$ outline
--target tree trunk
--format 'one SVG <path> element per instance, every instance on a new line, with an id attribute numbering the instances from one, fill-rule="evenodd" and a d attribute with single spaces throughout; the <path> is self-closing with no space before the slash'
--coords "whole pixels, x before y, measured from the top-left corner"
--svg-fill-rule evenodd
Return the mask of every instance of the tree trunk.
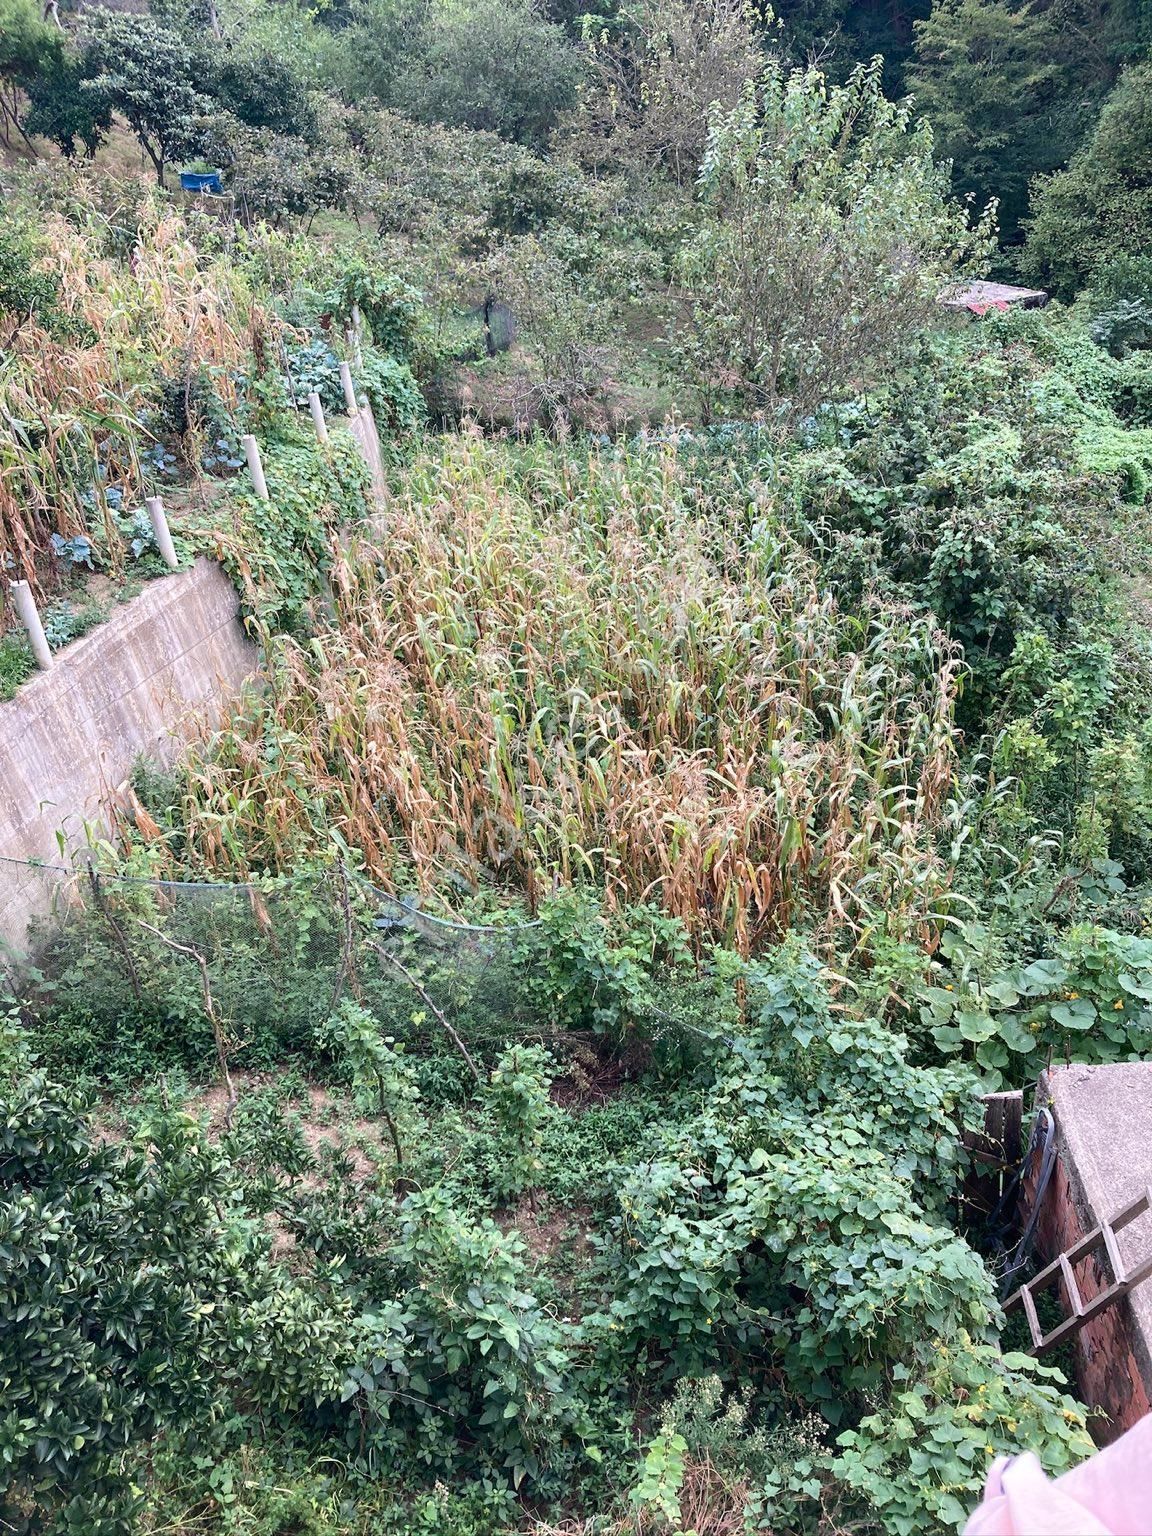
<path id="1" fill-rule="evenodd" d="M 164 183 L 165 159 L 163 152 L 154 150 L 150 142 L 141 135 L 138 140 L 151 163 L 156 173 L 158 185 L 163 189 Z"/>
<path id="2" fill-rule="evenodd" d="M 497 350 L 491 328 L 491 313 L 494 300 L 493 295 L 489 293 L 485 297 L 482 309 L 483 326 L 487 355 L 492 359 L 496 356 Z"/>
<path id="3" fill-rule="evenodd" d="M 34 156 L 36 152 L 35 145 L 20 120 L 18 107 L 19 99 L 17 87 L 13 84 L 11 88 L 12 98 L 11 102 L 5 99 L 0 90 L 0 112 L 3 116 L 4 126 L 4 141 L 6 145 L 10 145 L 9 130 L 9 124 L 16 129 Z"/>

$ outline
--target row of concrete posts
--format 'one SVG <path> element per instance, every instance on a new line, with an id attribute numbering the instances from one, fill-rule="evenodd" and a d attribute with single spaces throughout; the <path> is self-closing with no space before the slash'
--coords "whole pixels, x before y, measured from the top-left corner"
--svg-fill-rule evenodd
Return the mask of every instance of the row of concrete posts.
<path id="1" fill-rule="evenodd" d="M 27 581 L 12 581 L 9 585 L 14 607 L 27 633 L 37 666 L 44 670 L 51 668 L 53 659 L 32 591 Z M 159 495 L 146 498 L 145 504 L 159 553 L 167 565 L 175 571 L 179 564 L 162 499 Z M 256 495 L 266 502 L 270 497 L 258 442 L 252 434 L 244 434 L 241 439 L 248 469 Z M 309 409 L 318 440 L 324 444 L 330 439 L 319 393 L 312 390 L 308 396 Z M 340 362 L 340 377 L 348 414 L 355 415 L 362 405 L 356 396 L 350 365 L 346 362 Z"/>

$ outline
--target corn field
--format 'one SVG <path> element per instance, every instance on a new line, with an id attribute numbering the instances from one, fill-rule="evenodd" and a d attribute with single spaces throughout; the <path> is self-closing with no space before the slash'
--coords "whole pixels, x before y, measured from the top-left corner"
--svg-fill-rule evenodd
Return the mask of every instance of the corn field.
<path id="1" fill-rule="evenodd" d="M 102 216 L 93 213 L 79 226 L 52 214 L 42 220 L 48 252 L 42 263 L 59 281 L 59 323 L 50 332 L 27 320 L 5 340 L 0 360 L 0 567 L 29 581 L 38 592 L 50 590 L 56 577 L 50 558 L 51 536 L 90 538 L 111 571 L 123 564 L 122 540 L 115 525 L 114 508 L 143 496 L 145 475 L 140 456 L 146 416 L 162 379 L 190 378 L 198 369 L 208 370 L 223 404 L 234 403 L 234 374 L 246 364 L 255 332 L 269 319 L 240 286 L 232 269 L 199 259 L 179 218 L 147 204 L 138 210 L 130 260 L 109 249 L 110 232 Z"/>
<path id="2" fill-rule="evenodd" d="M 875 931 L 925 937 L 950 882 L 942 841 L 957 751 L 952 716 L 958 661 L 930 620 L 879 605 L 841 613 L 763 502 L 742 518 L 702 494 L 672 448 L 583 461 L 545 445 L 521 452 L 465 435 L 436 445 L 410 468 L 381 531 L 336 556 L 333 621 L 312 643 L 274 642 L 270 691 L 189 764 L 180 814 L 191 859 L 208 869 L 283 868 L 335 833 L 363 852 L 370 874 L 388 887 L 417 878 L 425 888 L 505 883 L 536 898 L 555 881 L 598 881 L 610 903 L 650 900 L 684 920 L 700 941 L 724 937 L 745 951 L 803 920 L 849 944 L 867 944 Z"/>

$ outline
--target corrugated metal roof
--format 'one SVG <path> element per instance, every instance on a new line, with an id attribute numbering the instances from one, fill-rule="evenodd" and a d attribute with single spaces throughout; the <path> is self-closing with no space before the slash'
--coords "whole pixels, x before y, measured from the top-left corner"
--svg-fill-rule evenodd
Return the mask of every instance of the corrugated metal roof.
<path id="1" fill-rule="evenodd" d="M 948 290 L 940 295 L 940 302 L 947 307 L 954 309 L 966 309 L 981 314 L 991 308 L 1001 309 L 1016 306 L 1027 308 L 1041 307 L 1048 302 L 1048 294 L 1044 291 L 985 281 L 973 281 Z"/>

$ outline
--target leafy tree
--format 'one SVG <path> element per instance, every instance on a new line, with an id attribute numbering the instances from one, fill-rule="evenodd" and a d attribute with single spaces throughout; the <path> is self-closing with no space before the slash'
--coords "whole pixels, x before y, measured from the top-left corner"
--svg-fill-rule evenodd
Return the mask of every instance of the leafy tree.
<path id="1" fill-rule="evenodd" d="M 850 0 L 781 0 L 773 9 L 781 22 L 781 44 L 793 61 L 801 65 L 819 60 L 827 64 L 833 52 L 845 45 L 843 33 Z"/>
<path id="2" fill-rule="evenodd" d="M 410 1063 L 404 1059 L 404 1046 L 384 1034 L 370 1012 L 358 1003 L 346 998 L 329 1026 L 331 1037 L 341 1047 L 351 1072 L 355 1091 L 362 1107 L 384 1120 L 388 1130 L 398 1174 L 404 1162 L 404 1146 L 421 1131 L 418 1104 L 420 1095 Z"/>
<path id="3" fill-rule="evenodd" d="M 1152 256 L 1134 257 L 1120 255 L 1104 263 L 1094 275 L 1087 301 L 1092 317 L 1090 329 L 1092 338 L 1118 358 L 1152 344 Z"/>
<path id="4" fill-rule="evenodd" d="M 612 23 L 616 18 L 618 7 L 617 0 L 544 0 L 543 12 L 548 19 L 561 24 L 574 39 L 585 37 L 591 27 L 605 22 Z"/>
<path id="5" fill-rule="evenodd" d="M 344 148 L 326 141 L 313 142 L 265 128 L 251 128 L 225 112 L 200 121 L 197 128 L 201 148 L 226 170 L 229 188 L 234 193 L 242 220 L 248 225 L 263 220 L 276 227 L 289 215 L 310 221 L 321 209 L 342 207 L 348 200 L 355 184 L 355 171 Z"/>
<path id="6" fill-rule="evenodd" d="M 518 143 L 541 143 L 552 129 L 559 114 L 573 103 L 578 73 L 578 56 L 560 27 L 544 18 L 533 0 L 460 0 L 460 4 L 436 7 L 427 12 L 414 50 L 402 65 L 394 86 L 395 99 L 390 102 L 417 120 L 490 131 Z"/>
<path id="7" fill-rule="evenodd" d="M 472 255 L 486 248 L 494 234 L 525 234 L 539 229 L 563 209 L 570 219 L 574 203 L 586 203 L 590 192 L 610 202 L 616 190 L 609 181 L 594 184 L 574 166 L 508 142 L 491 133 L 416 123 L 396 112 L 367 107 L 344 113 L 345 131 L 364 168 L 366 185 L 363 205 L 371 209 L 381 235 L 401 235 L 429 250 L 439 247 Z"/>
<path id="8" fill-rule="evenodd" d="M 678 184 L 686 184 L 695 179 L 706 143 L 709 111 L 716 105 L 729 109 L 735 107 L 746 82 L 756 77 L 764 61 L 745 0 L 642 0 L 617 32 L 603 31 L 588 48 L 593 77 L 581 92 L 577 129 L 580 153 L 592 165 L 622 164 L 647 174 L 654 170 L 669 173 Z"/>
<path id="9" fill-rule="evenodd" d="M 151 0 L 148 13 L 155 19 L 171 29 L 192 37 L 208 32 L 220 39 L 221 31 L 216 0 Z"/>
<path id="10" fill-rule="evenodd" d="M 540 416 L 548 426 L 558 426 L 595 397 L 607 374 L 606 350 L 609 337 L 604 306 L 582 292 L 581 286 L 555 249 L 531 235 L 507 241 L 496 250 L 488 266 L 492 291 L 510 304 L 525 357 L 527 390 L 526 414 L 529 419 Z"/>
<path id="11" fill-rule="evenodd" d="M 504 1152 L 497 1171 L 497 1182 L 501 1194 L 514 1195 L 535 1184 L 541 1168 L 540 1153 L 543 1125 L 551 1111 L 549 1088 L 556 1064 L 550 1052 L 541 1046 L 515 1045 L 504 1052 L 490 1076 L 487 1098 L 500 1129 Z"/>
<path id="12" fill-rule="evenodd" d="M 579 56 L 561 26 L 543 16 L 535 0 L 460 0 L 454 4 L 429 5 L 425 0 L 361 0 L 353 24 L 344 32 L 347 80 L 341 89 L 348 100 L 357 100 L 367 93 L 419 123 L 491 132 L 506 140 L 528 144 L 543 144 L 560 114 L 573 103 L 578 74 Z"/>
<path id="13" fill-rule="evenodd" d="M 1141 59 L 1152 46 L 1152 13 L 1144 0 L 1035 0 L 1059 35 L 1058 51 L 1076 83 L 1076 89 L 1095 102 L 1102 100 L 1115 81 L 1123 66 Z"/>
<path id="14" fill-rule="evenodd" d="M 80 60 L 65 53 L 54 57 L 29 84 L 27 90 L 29 108 L 25 121 L 26 130 L 51 140 L 69 160 L 75 155 L 77 139 L 82 144 L 88 157 L 92 158 L 112 124 L 112 107 L 103 92 L 84 79 Z"/>
<path id="15" fill-rule="evenodd" d="M 163 186 L 165 166 L 170 160 L 195 153 L 198 147 L 196 120 L 210 108 L 207 100 L 195 87 L 188 43 L 182 36 L 149 17 L 95 10 L 86 19 L 82 68 L 88 90 L 95 92 L 114 110 L 124 115 L 155 170 L 158 182 Z"/>
<path id="16" fill-rule="evenodd" d="M 92 1134 L 83 1096 L 36 1071 L 23 1035 L 0 1017 L 0 1327 L 0 1380 L 5 1384 L 0 1449 L 9 1484 L 0 1499 L 0 1519 L 24 1520 L 30 1508 L 56 1536 L 130 1536 L 146 1460 L 162 1439 L 209 1432 L 217 1412 L 232 1398 L 266 1416 L 299 1414 L 302 1407 L 336 1399 L 355 1346 L 348 1304 L 330 1303 L 325 1289 L 295 1284 L 269 1260 L 266 1240 L 245 1220 L 236 1221 L 237 1186 L 226 1159 L 189 1115 L 165 1110 L 148 1117 L 131 1145 L 106 1142 Z"/>
<path id="17" fill-rule="evenodd" d="M 125 1452 L 153 1434 L 190 1424 L 208 1413 L 219 1391 L 217 1302 L 225 1300 L 235 1281 L 218 1212 L 222 1192 L 217 1162 L 186 1117 L 158 1123 L 149 1147 L 129 1152 L 91 1140 L 77 1096 L 30 1069 L 27 1057 L 9 1039 L 4 1042 L 4 1114 L 0 1127 L 0 1251 L 5 1256 L 0 1291 L 0 1377 L 5 1384 L 0 1450 L 10 1481 L 8 1499 L 59 1511 L 63 1530 L 111 1535 L 127 1530 L 133 1498 Z"/>
<path id="18" fill-rule="evenodd" d="M 1034 189 L 1034 211 L 1020 265 L 1026 277 L 1051 289 L 1059 298 L 1070 299 L 1116 258 L 1152 258 L 1152 63 L 1128 68 L 1106 102 L 1092 137 L 1074 156 L 1068 168 L 1040 181 Z"/>
<path id="19" fill-rule="evenodd" d="M 20 116 L 20 91 L 26 91 L 43 71 L 59 64 L 64 54 L 64 39 L 60 30 L 46 25 L 34 0 L 0 0 L 0 119 L 5 143 L 10 143 L 10 129 L 15 128 L 30 145 L 29 131 Z"/>
<path id="20" fill-rule="evenodd" d="M 903 93 L 904 69 L 912 51 L 915 24 L 929 14 L 933 0 L 780 0 L 771 8 L 780 21 L 779 39 L 789 58 L 797 64 L 818 66 L 839 82 L 843 82 L 856 64 L 882 55 L 886 93 L 895 98 Z"/>
<path id="21" fill-rule="evenodd" d="M 264 49 L 231 51 L 215 64 L 203 88 L 219 102 L 222 108 L 250 127 L 305 139 L 315 137 L 318 127 L 316 113 L 300 75 L 291 62 Z"/>
<path id="22" fill-rule="evenodd" d="M 952 161 L 955 189 L 983 205 L 992 197 L 998 199 L 1001 228 L 1009 236 L 1015 235 L 1027 206 L 1028 183 L 1035 173 L 1052 171 L 1064 161 L 1076 142 L 1077 115 L 1068 98 L 1068 75 L 1058 55 L 1058 37 L 1048 16 L 1028 5 L 1015 6 L 1004 0 L 938 0 L 928 19 L 916 23 L 916 56 L 907 81 L 917 104 L 932 125 L 937 150 Z"/>
<path id="23" fill-rule="evenodd" d="M 427 12 L 422 0 L 360 0 L 355 4 L 326 8 L 326 24 L 339 26 L 343 46 L 339 53 L 342 64 L 339 92 L 347 102 L 359 102 L 366 96 L 388 105 L 396 105 L 398 83 L 408 63 L 419 56 L 422 48 Z"/>
<path id="24" fill-rule="evenodd" d="M 34 318 L 43 326 L 51 325 L 57 303 L 59 284 L 50 274 L 36 267 L 40 253 L 36 239 L 26 223 L 4 214 L 0 219 L 0 321 L 7 341 L 27 319 Z"/>
<path id="25" fill-rule="evenodd" d="M 1074 427 L 1085 406 L 1067 382 L 1039 374 L 1036 356 L 1050 323 L 1042 313 L 1005 317 L 1004 326 L 1017 336 L 1028 322 L 1033 346 L 1005 347 L 991 323 L 958 337 L 950 332 L 926 337 L 911 366 L 868 399 L 837 410 L 834 437 L 793 461 L 795 502 L 805 526 L 830 543 L 824 574 L 849 610 L 874 591 L 930 611 L 964 649 L 968 673 L 957 711 L 962 729 L 981 729 L 1004 708 L 1005 676 L 1023 636 L 1040 633 L 1066 656 L 1093 650 L 1107 610 L 1107 529 L 1116 517 L 1112 496 L 1080 464 Z M 1039 667 L 1041 693 L 1064 677 L 1053 648 Z M 1099 355 L 1085 336 L 1068 372 Z M 1063 421 L 1050 402 L 1061 397 Z"/>
<path id="26" fill-rule="evenodd" d="M 703 216 L 700 231 L 686 246 L 681 264 L 690 302 L 689 326 L 677 342 L 708 407 L 725 398 L 788 420 L 806 414 L 821 402 L 899 362 L 932 317 L 940 289 L 979 262 L 989 246 L 987 226 L 970 227 L 966 214 L 948 196 L 946 171 L 933 161 L 931 132 L 883 97 L 878 63 L 856 71 L 844 87 L 830 87 L 820 72 L 768 69 L 761 89 L 748 89 L 736 109 L 715 115 L 700 180 Z"/>

